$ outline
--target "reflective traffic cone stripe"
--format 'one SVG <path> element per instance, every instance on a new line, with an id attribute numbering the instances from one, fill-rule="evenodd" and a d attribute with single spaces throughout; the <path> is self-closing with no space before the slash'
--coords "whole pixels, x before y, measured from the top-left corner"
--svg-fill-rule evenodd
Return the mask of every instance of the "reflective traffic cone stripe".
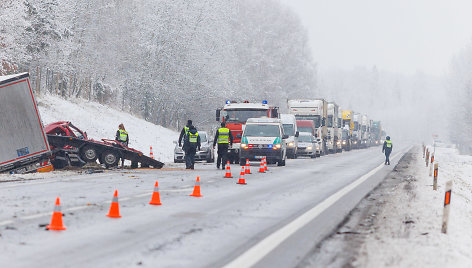
<path id="1" fill-rule="evenodd" d="M 197 179 L 195 183 L 194 190 L 192 194 L 189 196 L 199 197 L 203 197 L 203 195 L 201 195 L 200 190 L 200 181 L 198 176 Z"/>
<path id="2" fill-rule="evenodd" d="M 63 224 L 62 217 L 62 215 L 60 201 L 59 197 L 57 197 L 54 210 L 52 215 L 51 222 L 50 224 L 46 226 L 46 229 L 51 230 L 66 230 L 66 229 Z"/>
<path id="3" fill-rule="evenodd" d="M 160 200 L 160 196 L 158 182 L 157 180 L 155 183 L 153 194 L 151 200 L 149 204 L 154 205 L 162 205 L 162 204 Z"/>
<path id="4" fill-rule="evenodd" d="M 233 178 L 231 172 L 230 166 L 229 164 L 229 160 L 226 167 L 226 172 L 224 177 L 227 178 Z"/>
<path id="5" fill-rule="evenodd" d="M 245 168 L 246 166 L 245 173 L 246 174 L 252 174 L 250 168 L 249 160 L 247 158 L 246 160 L 246 164 Z"/>
<path id="6" fill-rule="evenodd" d="M 267 165 L 267 159 L 268 158 L 264 157 L 264 168 L 266 172 L 268 170 Z"/>
<path id="7" fill-rule="evenodd" d="M 111 204 L 109 212 L 106 216 L 113 218 L 120 218 L 121 216 L 119 212 L 119 211 L 118 193 L 116 189 L 111 203 Z"/>
<path id="8" fill-rule="evenodd" d="M 150 146 L 150 155 L 151 159 L 154 159 L 153 153 L 152 146 Z"/>
<path id="9" fill-rule="evenodd" d="M 238 184 L 242 184 L 246 185 L 245 178 L 244 179 L 245 174 L 245 170 L 244 167 L 242 167 L 239 179 L 237 183 Z"/>
<path id="10" fill-rule="evenodd" d="M 261 159 L 260 168 L 259 169 L 259 173 L 265 173 L 264 161 L 265 160 Z"/>

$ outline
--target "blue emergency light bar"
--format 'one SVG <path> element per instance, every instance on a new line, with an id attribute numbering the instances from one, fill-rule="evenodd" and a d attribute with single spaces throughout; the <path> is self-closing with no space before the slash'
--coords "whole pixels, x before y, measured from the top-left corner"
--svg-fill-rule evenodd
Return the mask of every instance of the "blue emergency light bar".
<path id="1" fill-rule="evenodd" d="M 230 104 L 232 102 L 230 100 L 226 100 L 226 104 Z"/>
<path id="2" fill-rule="evenodd" d="M 263 100 L 262 103 L 263 104 L 268 104 L 268 101 L 267 100 Z"/>

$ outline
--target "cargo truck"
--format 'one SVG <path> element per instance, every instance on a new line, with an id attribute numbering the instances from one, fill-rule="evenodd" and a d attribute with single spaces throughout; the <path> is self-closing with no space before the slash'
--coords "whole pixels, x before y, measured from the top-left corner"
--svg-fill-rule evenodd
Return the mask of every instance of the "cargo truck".
<path id="1" fill-rule="evenodd" d="M 379 141 L 381 141 L 382 131 L 381 121 L 373 121 L 372 124 L 371 134 L 372 136 L 373 145 L 379 145 L 383 144 Z"/>
<path id="2" fill-rule="evenodd" d="M 342 113 L 342 123 L 343 127 L 342 132 L 342 146 L 343 150 L 350 151 L 352 148 L 352 136 L 354 125 L 352 118 L 354 113 L 350 110 L 343 110 Z"/>
<path id="3" fill-rule="evenodd" d="M 370 120 L 369 120 L 367 115 L 363 114 L 361 117 L 360 136 L 361 140 L 360 141 L 360 147 L 362 148 L 366 148 L 370 146 Z"/>
<path id="4" fill-rule="evenodd" d="M 352 138 L 351 136 L 352 142 L 352 148 L 354 149 L 358 149 L 360 148 L 361 138 L 361 114 L 357 113 L 353 113 L 353 120 Z"/>
<path id="5" fill-rule="evenodd" d="M 338 151 L 338 115 L 339 107 L 336 103 L 332 102 L 329 102 L 327 106 L 327 141 L 327 146 L 328 152 L 335 153 L 339 152 Z"/>
<path id="6" fill-rule="evenodd" d="M 327 101 L 323 99 L 296 99 L 294 100 L 288 100 L 288 108 L 290 114 L 294 114 L 297 120 L 311 120 L 315 123 L 316 131 L 316 137 L 321 149 L 321 154 L 327 154 L 328 131 L 326 123 L 327 119 L 327 113 L 328 111 L 327 106 Z"/>
<path id="7" fill-rule="evenodd" d="M 37 107 L 31 87 L 28 73 L 20 73 L 20 74 L 5 76 L 0 76 L 0 168 L 0 172 L 23 173 L 38 171 L 49 171 L 53 168 L 50 163 L 50 159 L 51 151 Z"/>

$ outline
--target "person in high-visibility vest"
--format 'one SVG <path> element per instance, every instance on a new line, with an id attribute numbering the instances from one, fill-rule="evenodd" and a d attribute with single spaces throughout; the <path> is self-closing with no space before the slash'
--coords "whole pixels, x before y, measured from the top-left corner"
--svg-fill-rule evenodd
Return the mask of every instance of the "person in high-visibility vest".
<path id="1" fill-rule="evenodd" d="M 183 149 L 185 153 L 186 170 L 187 169 L 194 169 L 195 160 L 195 156 L 197 149 L 200 150 L 201 144 L 199 135 L 196 128 L 194 126 L 190 125 L 188 131 L 189 132 L 185 135 Z"/>
<path id="2" fill-rule="evenodd" d="M 221 128 L 218 129 L 215 135 L 214 142 L 213 141 L 213 146 L 214 148 L 218 142 L 218 155 L 216 165 L 218 170 L 220 166 L 221 163 L 222 169 L 225 169 L 225 165 L 227 162 L 227 156 L 229 147 L 232 146 L 233 141 L 233 137 L 231 132 L 227 127 L 226 129 L 225 124 L 223 121 L 221 124 Z"/>
<path id="3" fill-rule="evenodd" d="M 178 141 L 179 147 L 182 147 L 182 141 L 186 138 L 184 137 L 188 134 L 189 130 L 189 127 L 193 125 L 192 120 L 188 120 L 186 126 L 182 128 L 181 133 L 180 133 Z"/>
<path id="4" fill-rule="evenodd" d="M 389 157 L 392 151 L 393 145 L 391 141 L 389 136 L 387 136 L 386 139 L 385 143 L 384 141 L 382 152 L 385 153 L 386 158 L 385 163 L 385 165 L 390 165 L 390 162 Z"/>
<path id="5" fill-rule="evenodd" d="M 119 128 L 116 133 L 116 137 L 115 140 L 126 146 L 128 146 L 129 140 L 129 136 L 122 122 L 119 126 Z"/>

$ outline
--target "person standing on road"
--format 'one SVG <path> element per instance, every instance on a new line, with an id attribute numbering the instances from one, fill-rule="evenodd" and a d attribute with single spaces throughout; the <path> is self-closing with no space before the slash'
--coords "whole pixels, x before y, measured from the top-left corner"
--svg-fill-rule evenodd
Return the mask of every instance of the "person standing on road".
<path id="1" fill-rule="evenodd" d="M 122 145 L 127 147 L 129 143 L 129 136 L 125 128 L 123 123 L 121 123 L 117 132 L 116 131 L 116 135 L 115 140 L 122 144 Z M 124 158 L 121 158 L 121 166 L 124 167 Z"/>
<path id="2" fill-rule="evenodd" d="M 129 137 L 127 131 L 126 131 L 124 126 L 122 122 L 119 126 L 119 128 L 116 133 L 116 137 L 115 140 L 119 142 L 123 145 L 128 146 L 129 141 Z"/>
<path id="3" fill-rule="evenodd" d="M 218 129 L 215 135 L 214 141 L 213 144 L 213 149 L 216 145 L 217 142 L 218 144 L 218 154 L 217 161 L 216 165 L 218 170 L 221 162 L 222 169 L 225 169 L 225 165 L 227 161 L 227 155 L 229 147 L 230 146 L 232 146 L 233 141 L 233 137 L 230 130 L 229 129 L 225 127 L 225 123 L 223 121 L 221 124 L 221 128 Z"/>
<path id="4" fill-rule="evenodd" d="M 186 170 L 187 169 L 194 169 L 196 151 L 202 149 L 200 148 L 201 146 L 200 137 L 196 129 L 192 124 L 188 128 L 188 133 L 185 135 L 183 149 L 185 153 Z"/>
<path id="5" fill-rule="evenodd" d="M 193 126 L 192 120 L 188 120 L 186 126 L 183 128 L 182 129 L 180 134 L 179 137 L 178 141 L 179 147 L 182 147 L 182 142 L 185 138 L 189 131 L 190 126 Z"/>
<path id="6" fill-rule="evenodd" d="M 391 153 L 393 146 L 389 136 L 387 136 L 386 139 L 385 143 L 384 141 L 382 152 L 385 153 L 386 158 L 385 163 L 385 165 L 390 165 L 390 162 L 389 157 Z"/>

